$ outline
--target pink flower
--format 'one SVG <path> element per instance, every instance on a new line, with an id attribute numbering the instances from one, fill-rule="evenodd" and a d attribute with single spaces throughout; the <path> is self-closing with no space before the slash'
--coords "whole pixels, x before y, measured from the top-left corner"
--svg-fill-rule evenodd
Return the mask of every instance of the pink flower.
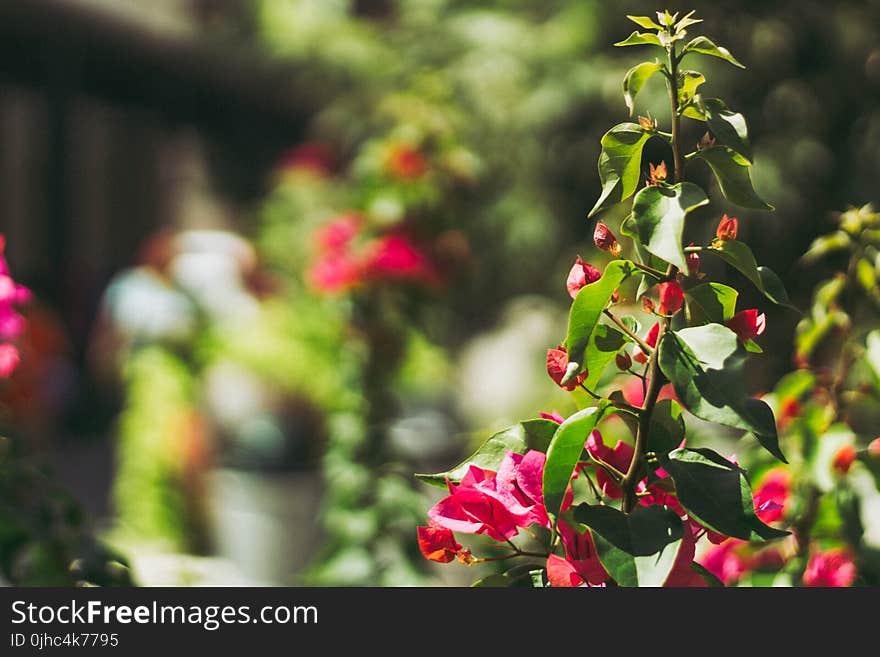
<path id="1" fill-rule="evenodd" d="M 557 526 L 565 548 L 565 559 L 553 554 L 548 557 L 547 566 L 547 572 L 548 580 L 553 587 L 599 586 L 608 580 L 609 576 L 599 560 L 590 531 L 586 530 L 584 534 L 577 534 L 565 521 L 559 520 Z"/>
<path id="2" fill-rule="evenodd" d="M 576 297 L 578 292 L 581 288 L 594 282 L 601 278 L 601 273 L 594 267 L 591 264 L 584 262 L 579 256 L 570 271 L 567 280 L 567 289 L 569 294 L 572 298 Z"/>
<path id="3" fill-rule="evenodd" d="M 821 552 L 817 552 L 811 555 L 809 562 L 803 576 L 804 585 L 810 587 L 848 587 L 852 585 L 857 575 L 857 570 L 852 556 L 848 549 L 842 548 L 836 548 Z"/>
<path id="4" fill-rule="evenodd" d="M 500 466 L 495 479 L 497 492 L 500 499 L 520 527 L 528 527 L 535 524 L 550 528 L 550 521 L 543 503 L 542 481 L 546 455 L 542 452 L 530 449 L 523 455 L 508 450 Z"/>
<path id="5" fill-rule="evenodd" d="M 682 289 L 678 283 L 674 281 L 662 283 L 658 286 L 659 296 L 659 307 L 658 312 L 662 315 L 670 315 L 679 311 L 683 304 L 684 298 L 684 294 Z"/>
<path id="6" fill-rule="evenodd" d="M 317 291 L 328 294 L 334 294 L 348 291 L 362 281 L 363 277 L 362 268 L 352 255 L 345 253 L 331 252 L 322 256 L 314 263 L 309 272 L 310 283 Z"/>
<path id="7" fill-rule="evenodd" d="M 366 275 L 371 279 L 405 280 L 427 282 L 437 282 L 438 274 L 425 252 L 402 233 L 392 233 L 378 239 L 368 248 L 364 266 Z"/>
<path id="8" fill-rule="evenodd" d="M 770 523 L 778 520 L 783 517 L 791 489 L 791 477 L 788 471 L 780 467 L 769 470 L 763 476 L 760 484 L 753 493 L 753 498 L 756 514 L 764 523 Z"/>
<path id="9" fill-rule="evenodd" d="M 558 346 L 557 348 L 548 350 L 546 364 L 548 374 L 555 383 L 566 390 L 571 391 L 577 388 L 585 380 L 588 375 L 586 368 L 578 376 L 562 385 L 562 381 L 565 376 L 569 366 L 568 354 L 565 346 Z"/>
<path id="10" fill-rule="evenodd" d="M 645 340 L 646 344 L 651 347 L 655 347 L 658 339 L 660 327 L 660 323 L 658 321 L 650 330 Z M 638 362 L 643 364 L 647 362 L 647 356 L 637 344 L 633 353 L 633 359 Z"/>
<path id="11" fill-rule="evenodd" d="M 0 344 L 0 378 L 9 378 L 20 362 L 20 357 L 18 349 L 10 343 Z"/>
<path id="12" fill-rule="evenodd" d="M 707 550 L 698 561 L 703 566 L 727 585 L 735 584 L 749 568 L 746 559 L 740 554 L 742 546 L 747 546 L 747 542 L 739 539 L 731 538 L 726 541 Z"/>
<path id="13" fill-rule="evenodd" d="M 872 440 L 869 444 L 867 448 L 867 453 L 876 458 L 880 458 L 880 437 L 879 437 Z"/>
<path id="14" fill-rule="evenodd" d="M 610 465 L 623 474 L 628 470 L 634 454 L 633 446 L 619 440 L 613 449 L 607 447 L 604 443 L 600 432 L 595 430 L 587 437 L 586 448 L 592 458 Z M 596 481 L 602 493 L 613 499 L 619 499 L 623 497 L 623 491 L 608 474 L 605 470 L 597 465 L 596 470 Z"/>
<path id="15" fill-rule="evenodd" d="M 362 219 L 357 213 L 348 213 L 334 219 L 317 230 L 315 234 L 315 239 L 320 249 L 327 251 L 339 251 L 345 249 L 359 232 L 362 226 Z"/>
<path id="16" fill-rule="evenodd" d="M 665 587 L 704 587 L 708 586 L 705 580 L 690 567 L 694 561 L 696 541 L 693 533 L 687 523 L 684 528 L 684 534 L 674 564 L 663 585 Z"/>
<path id="17" fill-rule="evenodd" d="M 555 410 L 550 413 L 543 413 L 545 412 L 540 413 L 540 417 L 544 419 L 552 421 L 558 424 L 562 424 L 564 422 L 564 418 Z"/>
<path id="18" fill-rule="evenodd" d="M 421 526 L 417 527 L 417 533 L 419 549 L 426 559 L 442 563 L 447 563 L 453 560 L 462 549 L 461 545 L 455 540 L 453 532 L 432 522 L 427 527 Z"/>
<path id="19" fill-rule="evenodd" d="M 756 309 L 748 309 L 735 314 L 731 319 L 726 322 L 726 326 L 734 332 L 741 341 L 747 341 L 755 338 L 763 333 L 766 327 L 766 318 L 765 314 L 761 313 Z"/>
<path id="20" fill-rule="evenodd" d="M 600 249 L 608 252 L 615 257 L 619 256 L 621 251 L 621 247 L 612 231 L 605 224 L 600 222 L 596 226 L 593 237 L 595 245 Z"/>

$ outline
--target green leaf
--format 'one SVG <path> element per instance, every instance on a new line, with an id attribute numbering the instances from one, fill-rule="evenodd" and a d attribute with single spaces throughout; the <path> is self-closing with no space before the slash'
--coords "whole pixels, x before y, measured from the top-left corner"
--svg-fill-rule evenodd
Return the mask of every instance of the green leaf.
<path id="1" fill-rule="evenodd" d="M 598 170 L 602 188 L 600 197 L 587 217 L 591 217 L 600 211 L 631 196 L 636 190 L 640 178 L 642 151 L 651 134 L 634 123 L 621 123 L 604 134 L 601 140 L 601 151 L 598 163 Z"/>
<path id="2" fill-rule="evenodd" d="M 659 459 L 661 466 L 674 480 L 677 498 L 690 516 L 713 531 L 745 540 L 770 540 L 786 536 L 789 532 L 778 530 L 765 524 L 756 516 L 750 486 L 745 473 L 741 468 L 710 449 L 698 449 L 680 448 Z"/>
<path id="3" fill-rule="evenodd" d="M 667 332 L 659 344 L 659 365 L 663 373 L 673 384 L 677 397 L 687 410 L 701 419 L 753 432 L 760 443 L 779 460 L 787 462 L 778 445 L 775 419 L 769 406 L 763 401 L 749 397 L 744 390 L 742 371 L 746 353 L 739 344 L 735 333 L 719 323 Z"/>
<path id="4" fill-rule="evenodd" d="M 584 359 L 589 374 L 583 384 L 591 390 L 595 389 L 608 365 L 614 360 L 617 353 L 623 345 L 627 342 L 627 338 L 619 331 L 605 324 L 597 324 L 590 338 Z"/>
<path id="5" fill-rule="evenodd" d="M 698 87 L 705 83 L 706 79 L 704 75 L 698 71 L 688 70 L 683 70 L 678 72 L 678 100 L 680 108 L 685 106 L 695 98 Z"/>
<path id="6" fill-rule="evenodd" d="M 633 114 L 635 98 L 648 79 L 661 69 L 662 65 L 658 62 L 644 62 L 631 68 L 627 73 L 623 82 L 623 90 L 625 103 L 631 115 Z"/>
<path id="7" fill-rule="evenodd" d="M 701 158 L 707 162 L 718 180 L 724 196 L 731 202 L 743 207 L 762 210 L 774 210 L 773 206 L 766 203 L 758 196 L 753 187 L 750 175 L 750 161 L 728 146 L 718 145 L 696 151 L 694 157 Z"/>
<path id="8" fill-rule="evenodd" d="M 873 265 L 869 260 L 862 258 L 856 262 L 856 279 L 863 289 L 870 294 L 876 293 L 878 286 L 878 278 Z"/>
<path id="9" fill-rule="evenodd" d="M 815 262 L 823 256 L 830 253 L 851 248 L 853 244 L 852 239 L 849 234 L 843 231 L 838 231 L 828 235 L 821 236 L 815 239 L 807 251 L 801 258 L 804 263 L 811 264 Z"/>
<path id="10" fill-rule="evenodd" d="M 753 253 L 748 245 L 737 240 L 716 240 L 706 251 L 716 254 L 743 274 L 760 291 L 769 299 L 778 305 L 784 306 L 800 312 L 791 302 L 782 282 L 776 274 L 769 267 L 758 266 Z"/>
<path id="11" fill-rule="evenodd" d="M 658 554 L 636 557 L 618 548 L 598 534 L 594 534 L 594 541 L 599 559 L 605 569 L 618 585 L 622 587 L 661 587 L 665 583 L 675 564 L 682 543 L 681 539 L 664 546 Z"/>
<path id="12" fill-rule="evenodd" d="M 602 418 L 608 405 L 605 401 L 596 406 L 584 409 L 572 415 L 559 425 L 547 449 L 542 484 L 546 511 L 553 516 L 557 516 L 570 480 L 577 464 L 581 457 L 586 439 Z"/>
<path id="13" fill-rule="evenodd" d="M 619 47 L 639 45 L 654 45 L 660 47 L 664 47 L 656 34 L 648 33 L 641 33 L 635 30 L 631 35 L 624 40 L 613 44 L 614 46 Z"/>
<path id="14" fill-rule="evenodd" d="M 559 425 L 552 421 L 544 419 L 534 419 L 521 422 L 491 436 L 471 455 L 448 471 L 434 474 L 416 474 L 415 477 L 428 484 L 445 488 L 447 478 L 454 483 L 459 482 L 472 464 L 481 468 L 497 471 L 507 450 L 522 454 L 529 449 L 546 450 Z"/>
<path id="15" fill-rule="evenodd" d="M 728 109 L 724 102 L 716 98 L 700 98 L 697 103 L 702 110 L 706 122 L 718 143 L 729 147 L 744 158 L 751 162 L 753 158 L 745 119 L 743 115 Z"/>
<path id="16" fill-rule="evenodd" d="M 738 296 L 738 291 L 731 287 L 720 283 L 711 282 L 695 286 L 685 291 L 686 303 L 686 317 L 690 325 L 699 325 L 711 323 L 723 324 L 732 318 L 735 313 L 735 309 Z"/>
<path id="17" fill-rule="evenodd" d="M 690 567 L 694 571 L 698 573 L 705 581 L 709 587 L 725 587 L 724 583 L 715 575 L 710 571 L 700 564 L 696 562 L 692 562 Z"/>
<path id="18" fill-rule="evenodd" d="M 683 538 L 683 528 L 681 520 L 675 512 L 663 506 L 638 506 L 628 515 L 610 506 L 582 504 L 573 509 L 573 516 L 575 520 L 587 526 L 593 531 L 593 535 L 599 534 L 614 546 L 632 556 L 649 556 L 659 552 L 665 545 Z"/>
<path id="19" fill-rule="evenodd" d="M 689 53 L 698 53 L 712 56 L 720 58 L 740 68 L 745 68 L 725 47 L 718 46 L 705 36 L 699 36 L 688 42 L 682 50 L 681 57 Z"/>
<path id="20" fill-rule="evenodd" d="M 692 25 L 697 24 L 704 21 L 701 19 L 690 18 L 696 12 L 693 10 L 687 14 L 680 20 L 675 24 L 675 30 L 679 32 L 683 30 Z"/>
<path id="21" fill-rule="evenodd" d="M 866 337 L 866 359 L 868 364 L 874 372 L 880 382 L 880 328 L 870 332 Z"/>
<path id="22" fill-rule="evenodd" d="M 641 27 L 645 29 L 649 29 L 662 30 L 663 27 L 654 22 L 651 18 L 643 16 L 639 16 L 627 15 L 627 18 Z"/>
<path id="23" fill-rule="evenodd" d="M 572 372 L 572 376 L 576 376 L 585 366 L 585 353 L 589 345 L 594 330 L 603 311 L 608 304 L 613 293 L 628 276 L 637 270 L 629 260 L 613 260 L 607 265 L 602 277 L 598 280 L 581 288 L 572 304 L 570 311 L 567 336 L 565 342 L 570 363 L 575 362 L 579 364 L 578 370 Z"/>
<path id="24" fill-rule="evenodd" d="M 708 204 L 709 200 L 701 188 L 692 183 L 684 182 L 669 187 L 656 185 L 645 187 L 636 194 L 633 204 L 632 215 L 638 228 L 639 238 L 647 251 L 678 267 L 680 270 L 687 271 L 687 265 L 681 243 L 685 220 L 687 213 L 698 207 Z"/>
<path id="25" fill-rule="evenodd" d="M 663 454 L 678 448 L 685 436 L 686 429 L 681 406 L 673 399 L 664 399 L 657 402 L 652 413 L 647 442 L 647 451 L 658 454 Z"/>

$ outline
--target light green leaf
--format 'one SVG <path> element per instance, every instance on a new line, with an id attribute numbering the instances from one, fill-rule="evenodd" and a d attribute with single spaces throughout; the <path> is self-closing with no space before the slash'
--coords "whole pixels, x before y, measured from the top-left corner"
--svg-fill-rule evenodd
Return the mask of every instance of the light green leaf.
<path id="1" fill-rule="evenodd" d="M 472 465 L 497 472 L 507 450 L 522 454 L 530 448 L 545 452 L 559 425 L 552 421 L 543 419 L 533 419 L 524 421 L 495 434 L 488 439 L 471 455 L 447 472 L 432 474 L 416 474 L 415 477 L 428 484 L 445 488 L 447 478 L 454 483 L 458 483 Z"/>
<path id="2" fill-rule="evenodd" d="M 598 534 L 594 534 L 594 541 L 599 559 L 605 569 L 618 585 L 622 587 L 662 587 L 668 578 L 675 564 L 682 543 L 681 539 L 667 544 L 656 554 L 635 557 L 618 548 Z"/>
<path id="3" fill-rule="evenodd" d="M 699 36 L 688 42 L 682 50 L 681 57 L 689 53 L 698 53 L 712 56 L 720 58 L 740 68 L 746 68 L 730 52 L 728 49 L 717 45 L 705 36 Z"/>
<path id="4" fill-rule="evenodd" d="M 686 214 L 698 207 L 708 204 L 709 200 L 701 188 L 692 183 L 685 182 L 668 187 L 656 185 L 648 186 L 639 191 L 634 200 L 632 214 L 638 228 L 639 238 L 647 251 L 674 265 L 683 271 L 687 271 L 687 265 L 681 243 Z"/>
<path id="5" fill-rule="evenodd" d="M 720 283 L 711 282 L 695 286 L 685 291 L 686 303 L 686 317 L 690 325 L 699 325 L 711 323 L 723 324 L 732 318 L 735 313 L 735 309 L 738 296 L 738 291 L 731 287 Z"/>
<path id="6" fill-rule="evenodd" d="M 639 45 L 654 45 L 660 47 L 664 47 L 656 34 L 648 33 L 641 33 L 635 30 L 631 35 L 624 40 L 613 44 L 614 46 L 619 47 Z"/>
<path id="7" fill-rule="evenodd" d="M 596 406 L 584 409 L 570 416 L 558 427 L 546 451 L 547 456 L 544 468 L 542 488 L 544 495 L 545 508 L 551 516 L 556 517 L 561 507 L 565 493 L 576 466 L 581 457 L 587 437 L 594 429 L 603 416 L 608 405 L 605 401 Z"/>
<path id="8" fill-rule="evenodd" d="M 705 83 L 706 79 L 704 75 L 697 71 L 687 70 L 683 70 L 678 72 L 678 98 L 679 106 L 683 107 L 693 100 L 699 86 Z"/>
<path id="9" fill-rule="evenodd" d="M 731 202 L 746 208 L 765 210 L 774 210 L 773 206 L 766 203 L 758 196 L 753 187 L 750 175 L 750 161 L 728 146 L 719 145 L 696 151 L 694 157 L 702 159 L 707 162 L 718 180 L 724 196 Z"/>
<path id="10" fill-rule="evenodd" d="M 589 344 L 585 353 L 585 364 L 589 374 L 583 383 L 590 391 L 595 389 L 608 365 L 615 359 L 617 353 L 627 340 L 621 332 L 605 324 L 597 324 L 590 338 Z"/>
<path id="11" fill-rule="evenodd" d="M 663 27 L 654 22 L 651 18 L 643 16 L 639 16 L 627 15 L 627 18 L 641 27 L 645 29 L 649 29 L 662 30 Z"/>
<path id="12" fill-rule="evenodd" d="M 644 62 L 631 68 L 627 73 L 623 82 L 623 88 L 625 103 L 631 115 L 633 114 L 635 98 L 648 79 L 661 69 L 662 65 L 658 62 Z"/>
<path id="13" fill-rule="evenodd" d="M 849 234 L 843 231 L 837 231 L 831 234 L 822 236 L 815 239 L 807 251 L 801 258 L 806 263 L 810 265 L 826 254 L 841 250 L 849 249 L 853 244 L 852 239 Z"/>
<path id="14" fill-rule="evenodd" d="M 673 399 L 664 399 L 657 402 L 652 413 L 647 442 L 647 451 L 659 454 L 667 453 L 672 450 L 678 448 L 685 436 L 686 429 L 681 406 Z"/>
<path id="15" fill-rule="evenodd" d="M 749 482 L 743 470 L 712 450 L 703 448 L 696 449 L 680 448 L 660 458 L 660 465 L 673 479 L 678 500 L 692 518 L 716 532 L 745 540 L 770 540 L 787 536 L 789 532 L 778 530 L 765 524 L 756 516 Z"/>
<path id="16" fill-rule="evenodd" d="M 866 358 L 868 363 L 880 382 L 880 329 L 870 331 L 866 338 Z"/>
<path id="17" fill-rule="evenodd" d="M 635 123 L 622 123 L 609 130 L 601 139 L 601 151 L 598 163 L 599 178 L 602 184 L 602 191 L 600 197 L 588 216 L 592 217 L 598 212 L 631 196 L 637 188 L 640 176 L 642 152 L 645 144 L 651 135 Z"/>
<path id="18" fill-rule="evenodd" d="M 572 304 L 570 311 L 567 336 L 565 342 L 570 363 L 575 362 L 579 364 L 579 368 L 571 373 L 572 377 L 583 371 L 585 363 L 585 353 L 589 345 L 594 330 L 613 293 L 629 275 L 637 271 L 632 262 L 625 260 L 613 260 L 607 265 L 602 277 L 598 280 L 581 288 Z"/>
<path id="19" fill-rule="evenodd" d="M 677 397 L 687 410 L 701 419 L 753 432 L 760 443 L 779 460 L 786 461 L 778 445 L 776 425 L 772 410 L 765 402 L 749 397 L 745 392 L 742 373 L 746 352 L 739 344 L 735 333 L 719 323 L 667 332 L 659 343 L 658 360 L 662 372 L 673 384 Z"/>

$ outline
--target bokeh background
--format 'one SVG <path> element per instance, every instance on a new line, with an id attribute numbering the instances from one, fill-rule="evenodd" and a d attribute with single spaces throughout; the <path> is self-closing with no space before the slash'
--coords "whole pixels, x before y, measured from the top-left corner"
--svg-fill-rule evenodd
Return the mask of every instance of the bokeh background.
<path id="1" fill-rule="evenodd" d="M 694 241 L 708 239 L 723 208 L 739 217 L 741 238 L 782 277 L 796 306 L 807 307 L 813 287 L 840 263 L 805 266 L 798 259 L 815 237 L 833 229 L 832 212 L 877 200 L 880 150 L 880 2 L 757 1 L 668 3 L 580 0 L 32 0 L 0 3 L 0 226 L 14 278 L 32 289 L 20 368 L 1 389 L 6 461 L 0 529 L 3 580 L 27 584 L 53 583 L 402 585 L 463 583 L 461 569 L 431 569 L 417 554 L 414 529 L 437 492 L 413 481 L 412 472 L 441 471 L 491 432 L 544 411 L 571 412 L 575 403 L 545 377 L 544 353 L 563 339 L 568 304 L 564 277 L 577 254 L 600 263 L 586 214 L 599 194 L 599 139 L 609 127 L 627 119 L 620 79 L 640 54 L 610 46 L 633 30 L 624 15 L 696 9 L 707 33 L 747 65 L 744 73 L 720 60 L 703 61 L 706 94 L 722 96 L 749 121 L 757 191 L 777 208 L 771 215 L 715 204 L 687 227 Z M 752 392 L 767 391 L 791 368 L 796 313 L 767 306 L 745 285 L 743 307 L 759 306 L 768 314 L 763 353 L 749 372 Z M 359 286 L 315 231 L 350 216 L 369 249 L 387 248 L 393 263 Z M 636 110 L 663 107 L 660 84 L 644 89 Z M 705 263 L 711 275 L 738 279 L 720 263 Z M 424 248 L 403 255 L 389 234 Z M 617 229 L 623 211 L 611 210 L 602 220 Z"/>

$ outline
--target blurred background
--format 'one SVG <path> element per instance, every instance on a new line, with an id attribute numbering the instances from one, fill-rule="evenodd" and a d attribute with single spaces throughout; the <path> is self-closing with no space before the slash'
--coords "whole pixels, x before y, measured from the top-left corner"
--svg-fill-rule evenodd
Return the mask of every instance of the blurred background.
<path id="1" fill-rule="evenodd" d="M 840 263 L 804 266 L 797 260 L 816 236 L 833 229 L 832 212 L 877 200 L 880 137 L 880 1 L 606 3 L 598 0 L 31 0 L 0 2 L 0 226 L 12 275 L 31 290 L 19 367 L 0 389 L 4 458 L 0 512 L 0 574 L 14 584 L 416 585 L 465 583 L 474 573 L 432 568 L 419 556 L 414 532 L 438 491 L 413 481 L 412 473 L 443 471 L 492 432 L 542 412 L 572 412 L 576 402 L 546 379 L 545 350 L 563 341 L 569 299 L 563 282 L 576 256 L 601 264 L 586 214 L 600 193 L 596 165 L 602 133 L 627 118 L 620 79 L 642 53 L 610 46 L 633 31 L 624 15 L 696 9 L 706 33 L 748 66 L 743 72 L 719 60 L 701 61 L 705 94 L 721 96 L 750 122 L 757 191 L 777 208 L 771 215 L 727 206 L 714 190 L 712 208 L 694 213 L 687 239 L 707 241 L 722 211 L 739 217 L 741 238 L 781 276 L 796 306 L 807 307 L 813 287 Z M 740 285 L 743 308 L 760 307 L 767 315 L 764 351 L 749 372 L 752 393 L 767 391 L 792 368 L 795 313 L 765 304 L 751 286 Z M 664 123 L 662 85 L 646 87 L 635 106 Z M 742 282 L 719 261 L 703 263 L 709 275 Z M 623 216 L 621 207 L 602 217 L 616 231 Z"/>

